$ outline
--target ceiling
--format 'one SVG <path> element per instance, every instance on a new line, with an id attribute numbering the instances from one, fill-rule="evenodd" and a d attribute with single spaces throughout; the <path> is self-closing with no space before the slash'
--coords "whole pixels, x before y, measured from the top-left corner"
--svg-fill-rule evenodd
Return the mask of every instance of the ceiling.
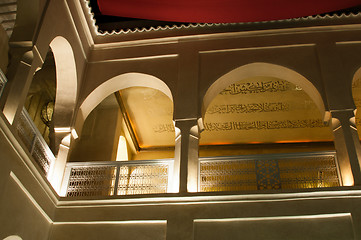
<path id="1" fill-rule="evenodd" d="M 152 20 L 174 22 L 220 23 L 243 22 L 267 21 L 301 17 L 337 11 L 354 7 L 361 4 L 361 0 L 304 0 L 302 1 L 278 0 L 211 0 L 140 0 L 92 0 L 92 5 L 97 5 L 101 14 L 126 18 L 131 18 Z"/>

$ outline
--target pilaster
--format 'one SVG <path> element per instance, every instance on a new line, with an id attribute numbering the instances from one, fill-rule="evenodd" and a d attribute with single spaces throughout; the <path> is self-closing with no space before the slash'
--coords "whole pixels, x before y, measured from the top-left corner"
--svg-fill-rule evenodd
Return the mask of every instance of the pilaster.
<path id="1" fill-rule="evenodd" d="M 175 175 L 179 180 L 179 193 L 193 192 L 197 192 L 198 178 L 198 156 L 199 134 L 199 130 L 198 123 L 197 119 L 186 119 L 184 120 L 176 120 L 176 129 L 175 156 L 175 165 L 174 169 L 178 172 L 179 176 Z"/>
<path id="2" fill-rule="evenodd" d="M 337 157 L 341 175 L 343 185 L 346 186 L 357 185 L 361 185 L 361 167 L 360 159 L 361 147 L 359 139 L 355 122 L 355 116 L 353 110 L 349 109 L 347 110 L 343 110 L 331 111 L 332 117 L 332 125 L 334 137 L 334 142 L 337 154 Z"/>
<path id="3" fill-rule="evenodd" d="M 33 51 L 29 51 L 25 53 L 21 60 L 17 69 L 14 77 L 11 81 L 9 87 L 7 97 L 4 104 L 3 112 L 10 124 L 13 124 L 15 120 L 20 113 L 24 105 L 28 91 L 30 87 L 34 74 L 38 68 L 43 64 L 43 60 L 41 58 L 37 53 L 36 47 Z"/>

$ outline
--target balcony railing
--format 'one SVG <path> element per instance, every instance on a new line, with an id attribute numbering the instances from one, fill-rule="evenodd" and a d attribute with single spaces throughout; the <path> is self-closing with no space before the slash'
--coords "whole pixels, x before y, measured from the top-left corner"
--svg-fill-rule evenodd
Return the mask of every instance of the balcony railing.
<path id="1" fill-rule="evenodd" d="M 337 165 L 335 152 L 314 152 L 310 153 L 275 154 L 240 156 L 203 158 L 199 162 L 199 178 L 198 190 L 201 192 L 226 191 L 242 191 L 253 190 L 276 189 L 296 189 L 309 188 L 332 187 L 340 186 L 340 180 Z"/>
<path id="2" fill-rule="evenodd" d="M 24 107 L 19 117 L 15 124 L 18 135 L 22 141 L 25 145 L 27 149 L 41 168 L 46 176 L 47 176 L 51 167 L 55 160 L 55 158 L 52 152 L 45 141 L 30 117 L 25 108 Z"/>
<path id="3" fill-rule="evenodd" d="M 169 177 L 169 173 L 173 172 L 173 160 L 150 160 L 146 161 L 122 161 L 100 162 L 92 162 L 80 163 L 82 162 L 67 163 L 64 179 L 62 192 L 67 196 L 71 197 L 84 196 L 103 196 L 124 195 L 147 194 L 164 193 L 168 192 L 171 179 Z"/>
<path id="4" fill-rule="evenodd" d="M 202 158 L 199 161 L 198 192 L 232 191 L 246 191 L 272 189 L 292 189 L 334 187 L 340 186 L 340 180 L 336 160 L 335 152 L 314 152 L 310 153 L 275 154 Z M 151 160 L 147 161 L 93 162 L 76 162 L 67 164 L 62 191 L 64 196 L 72 197 L 83 196 L 103 196 L 126 195 L 160 193 L 167 193 L 172 179 L 171 175 L 173 166 L 173 160 Z"/>
<path id="5" fill-rule="evenodd" d="M 1 97 L 3 90 L 7 81 L 7 79 L 3 73 L 1 69 L 0 70 L 0 97 Z"/>

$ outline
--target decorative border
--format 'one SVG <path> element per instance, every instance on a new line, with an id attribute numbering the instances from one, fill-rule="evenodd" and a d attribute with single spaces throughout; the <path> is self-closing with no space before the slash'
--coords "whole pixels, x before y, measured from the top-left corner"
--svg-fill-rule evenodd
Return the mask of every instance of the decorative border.
<path id="1" fill-rule="evenodd" d="M 98 36 L 108 36 L 125 34 L 140 33 L 151 32 L 155 31 L 180 30 L 192 29 L 203 28 L 226 27 L 249 26 L 256 26 L 273 24 L 292 23 L 303 23 L 313 21 L 324 21 L 329 24 L 328 20 L 343 20 L 355 18 L 361 18 L 361 12 L 356 14 L 352 13 L 346 14 L 345 13 L 339 14 L 325 14 L 324 16 L 318 15 L 303 17 L 287 19 L 267 21 L 252 22 L 230 23 L 194 23 L 182 24 L 179 26 L 176 25 L 170 26 L 169 25 L 163 26 L 145 28 L 136 28 L 133 30 L 130 29 L 126 30 L 114 30 L 110 32 L 108 31 L 101 32 L 96 24 L 95 16 L 90 5 L 89 0 L 83 0 L 84 4 L 87 8 L 88 16 Z"/>

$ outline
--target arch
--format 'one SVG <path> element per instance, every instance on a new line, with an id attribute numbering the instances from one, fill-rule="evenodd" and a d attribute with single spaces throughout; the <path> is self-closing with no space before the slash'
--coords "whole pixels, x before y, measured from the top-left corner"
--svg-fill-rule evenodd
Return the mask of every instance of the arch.
<path id="1" fill-rule="evenodd" d="M 357 110 L 357 106 L 356 106 L 354 93 L 352 88 L 355 86 L 356 86 L 358 78 L 359 79 L 361 79 L 361 67 L 357 69 L 353 76 L 351 88 L 353 101 L 354 101 L 355 107 L 354 113 L 356 117 Z"/>
<path id="2" fill-rule="evenodd" d="M 352 119 L 352 121 L 357 128 L 356 123 L 356 122 L 359 124 L 359 122 L 355 120 L 357 119 L 355 118 L 359 119 L 360 109 L 360 95 L 357 94 L 357 91 L 355 93 L 354 89 L 357 88 L 361 88 L 361 67 L 357 69 L 353 76 L 352 80 L 351 89 L 352 97 L 354 105 L 354 116 Z M 361 91 L 359 90 L 358 90 L 359 93 Z M 358 126 L 358 127 L 359 128 L 361 126 Z"/>
<path id="3" fill-rule="evenodd" d="M 147 87 L 156 89 L 160 91 L 170 98 L 173 101 L 172 93 L 168 87 L 163 81 L 158 78 L 148 74 L 131 72 L 132 73 L 127 73 L 116 76 L 106 81 L 100 85 L 90 93 L 81 105 L 77 114 L 76 122 L 75 127 L 79 133 L 85 120 L 91 111 L 103 100 L 108 96 L 116 91 L 131 87 Z"/>
<path id="4" fill-rule="evenodd" d="M 63 127 L 70 127 L 75 107 L 77 94 L 77 76 L 75 60 L 74 54 L 71 45 L 64 37 L 58 36 L 52 40 L 50 44 L 50 48 L 52 49 L 54 57 L 56 69 L 56 97 L 54 109 L 54 128 Z"/>
<path id="5" fill-rule="evenodd" d="M 217 94 L 230 85 L 242 79 L 259 76 L 266 76 L 273 77 L 288 81 L 292 83 L 301 87 L 310 97 L 316 105 L 320 111 L 325 121 L 329 115 L 326 111 L 323 100 L 320 94 L 314 85 L 302 75 L 288 68 L 279 65 L 267 63 L 260 62 L 256 62 L 241 66 L 225 74 L 216 80 L 209 88 L 203 98 L 202 113 L 202 117 L 204 118 L 206 110 L 212 101 L 217 95 Z"/>
<path id="6" fill-rule="evenodd" d="M 3 239 L 6 240 L 22 240 L 22 238 L 16 235 L 13 235 L 9 236 Z"/>

